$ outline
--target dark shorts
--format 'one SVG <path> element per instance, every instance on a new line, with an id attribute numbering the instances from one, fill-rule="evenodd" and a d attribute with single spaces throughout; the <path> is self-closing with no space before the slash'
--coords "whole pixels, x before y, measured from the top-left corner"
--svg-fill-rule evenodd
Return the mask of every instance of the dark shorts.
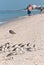
<path id="1" fill-rule="evenodd" d="M 31 13 L 31 11 L 26 12 L 28 13 L 29 16 Z"/>

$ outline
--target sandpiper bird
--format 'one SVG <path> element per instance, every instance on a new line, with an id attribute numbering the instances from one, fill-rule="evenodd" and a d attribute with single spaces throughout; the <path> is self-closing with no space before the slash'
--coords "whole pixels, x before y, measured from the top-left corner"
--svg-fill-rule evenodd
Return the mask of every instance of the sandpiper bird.
<path id="1" fill-rule="evenodd" d="M 36 52 L 36 47 L 34 43 L 33 47 L 33 51 L 34 49 Z"/>
<path id="2" fill-rule="evenodd" d="M 25 52 L 24 48 L 25 44 L 20 44 L 19 47 L 21 52 L 19 53 L 24 53 Z"/>
<path id="3" fill-rule="evenodd" d="M 21 43 L 17 45 L 20 47 L 24 47 L 26 45 Z"/>
<path id="4" fill-rule="evenodd" d="M 12 50 L 13 54 L 17 55 L 18 47 L 17 47 Z"/>
<path id="5" fill-rule="evenodd" d="M 13 47 L 17 46 L 15 45 L 11 46 Z"/>
<path id="6" fill-rule="evenodd" d="M 26 45 L 22 45 L 19 47 L 24 47 Z"/>
<path id="7" fill-rule="evenodd" d="M 9 53 L 9 55 L 8 53 L 6 57 L 12 56 L 13 54 L 14 53 Z"/>
<path id="8" fill-rule="evenodd" d="M 19 48 L 23 49 L 25 45 L 26 44 L 18 44 Z"/>
<path id="9" fill-rule="evenodd" d="M 5 52 L 5 45 L 3 45 L 2 51 Z"/>
<path id="10" fill-rule="evenodd" d="M 18 44 L 14 44 L 12 47 L 12 48 L 17 47 L 18 47 Z"/>
<path id="11" fill-rule="evenodd" d="M 31 51 L 31 48 L 30 43 L 26 43 L 28 44 L 25 44 L 24 49 L 27 51 Z"/>
<path id="12" fill-rule="evenodd" d="M 23 52 L 24 50 L 24 46 L 26 45 L 22 44 L 18 44 L 18 47 L 21 49 L 19 50 Z"/>
<path id="13" fill-rule="evenodd" d="M 9 30 L 9 33 L 12 34 L 16 34 L 13 30 Z"/>
<path id="14" fill-rule="evenodd" d="M 23 45 L 21 44 L 21 43 L 17 45 L 19 46 Z"/>
<path id="15" fill-rule="evenodd" d="M 28 47 L 30 43 L 27 43 L 27 45 Z"/>
<path id="16" fill-rule="evenodd" d="M 8 41 L 5 45 L 5 51 L 10 51 L 10 43 Z"/>
<path id="17" fill-rule="evenodd" d="M 2 51 L 3 46 L 0 46 L 0 51 Z"/>
<path id="18" fill-rule="evenodd" d="M 16 44 L 12 46 L 12 50 L 13 49 L 18 47 L 18 44 Z"/>
<path id="19" fill-rule="evenodd" d="M 32 48 L 30 47 L 25 49 L 28 51 L 32 51 Z"/>
<path id="20" fill-rule="evenodd" d="M 14 54 L 15 52 L 15 56 L 16 55 L 20 53 L 24 53 L 23 50 L 23 48 L 22 48 L 18 46 L 19 47 L 15 47 L 12 51 L 13 51 Z"/>
<path id="21" fill-rule="evenodd" d="M 34 43 L 33 48 L 35 48 L 35 44 Z"/>
<path id="22" fill-rule="evenodd" d="M 16 51 L 17 47 L 12 50 L 12 51 Z"/>
<path id="23" fill-rule="evenodd" d="M 11 46 L 11 51 L 15 52 L 18 46 L 19 45 L 15 44 Z"/>

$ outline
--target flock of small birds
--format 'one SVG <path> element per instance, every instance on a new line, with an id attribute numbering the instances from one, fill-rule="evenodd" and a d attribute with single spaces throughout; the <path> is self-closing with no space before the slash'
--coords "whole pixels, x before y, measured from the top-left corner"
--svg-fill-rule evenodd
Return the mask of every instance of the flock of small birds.
<path id="1" fill-rule="evenodd" d="M 18 52 L 20 54 L 24 54 L 26 50 L 27 51 L 29 52 L 32 51 L 34 48 L 35 50 L 35 43 L 32 48 L 30 45 L 30 43 L 25 44 L 21 43 L 17 44 L 12 44 L 9 42 L 8 42 L 5 44 L 0 46 L 0 54 L 3 53 L 4 53 L 8 52 L 6 56 L 7 57 L 9 57 L 13 55 L 18 55 Z"/>

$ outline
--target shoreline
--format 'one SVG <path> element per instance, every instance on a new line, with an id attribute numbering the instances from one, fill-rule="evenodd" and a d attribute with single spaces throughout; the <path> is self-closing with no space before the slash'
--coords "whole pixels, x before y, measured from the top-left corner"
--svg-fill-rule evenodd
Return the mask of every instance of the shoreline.
<path id="1" fill-rule="evenodd" d="M 18 17 L 11 19 L 8 20 L 1 24 L 0 25 L 2 25 L 13 21 L 17 21 L 25 17 L 26 17 L 26 15 L 24 16 Z"/>
<path id="2" fill-rule="evenodd" d="M 13 21 L 17 21 L 26 17 L 30 17 L 27 15 L 23 16 L 13 18 L 1 23 L 0 25 L 2 25 Z M 31 17 L 34 16 L 39 15 L 41 14 L 34 14 L 36 15 L 31 15 Z"/>

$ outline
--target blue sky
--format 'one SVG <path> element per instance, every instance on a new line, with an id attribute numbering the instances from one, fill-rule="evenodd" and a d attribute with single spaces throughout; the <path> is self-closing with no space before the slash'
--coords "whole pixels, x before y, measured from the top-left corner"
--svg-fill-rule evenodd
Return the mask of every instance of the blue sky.
<path id="1" fill-rule="evenodd" d="M 26 8 L 27 5 L 30 4 L 43 5 L 44 4 L 44 0 L 0 0 L 0 10 L 4 10 L 2 9 L 6 10 L 11 9 L 19 9 Z"/>

